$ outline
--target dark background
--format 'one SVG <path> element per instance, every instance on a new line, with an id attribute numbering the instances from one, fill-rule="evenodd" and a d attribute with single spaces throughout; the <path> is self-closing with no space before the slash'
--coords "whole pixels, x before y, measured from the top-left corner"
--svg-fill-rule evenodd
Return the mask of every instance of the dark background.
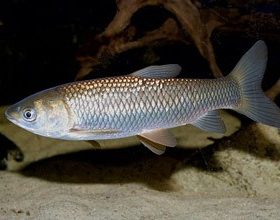
<path id="1" fill-rule="evenodd" d="M 75 57 L 88 38 L 102 32 L 113 18 L 117 10 L 115 0 L 110 0 L 0 0 L 0 105 L 11 104 L 37 91 L 67 82 L 73 81 L 80 67 Z M 228 73 L 234 66 L 240 57 L 245 52 L 259 39 L 265 40 L 269 50 L 269 58 L 267 72 L 264 81 L 264 89 L 268 88 L 279 78 L 280 72 L 280 28 L 275 26 L 275 29 L 266 29 L 263 24 L 256 23 L 255 26 L 251 25 L 248 29 L 241 29 L 237 27 L 229 30 L 214 30 L 212 37 L 212 41 L 215 51 L 218 65 L 224 73 Z M 207 63 L 201 56 L 193 45 L 185 45 L 181 43 L 159 45 L 154 51 L 160 58 L 159 63 L 178 63 L 183 66 L 183 77 L 211 78 L 212 76 Z M 269 1 L 265 4 L 260 1 L 221 1 L 210 0 L 201 2 L 201 7 L 215 10 L 236 8 L 240 13 L 250 13 L 250 11 L 259 11 L 265 14 L 280 16 L 280 4 L 275 1 Z M 128 73 L 139 66 L 145 66 L 144 55 L 149 48 L 143 48 L 123 53 L 113 58 L 106 67 L 98 75 L 94 74 L 87 77 L 93 78 L 109 75 L 118 75 Z M 141 31 L 153 30 L 163 23 L 172 14 L 160 7 L 146 7 L 137 12 L 131 22 Z"/>

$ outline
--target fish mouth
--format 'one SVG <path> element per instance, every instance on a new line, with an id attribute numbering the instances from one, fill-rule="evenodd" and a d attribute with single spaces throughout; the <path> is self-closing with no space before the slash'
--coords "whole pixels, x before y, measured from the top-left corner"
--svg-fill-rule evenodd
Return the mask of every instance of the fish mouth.
<path id="1" fill-rule="evenodd" d="M 17 112 L 13 109 L 15 109 L 12 105 L 11 107 L 7 107 L 9 108 L 5 111 L 5 115 L 8 120 L 17 126 L 24 129 L 29 130 L 31 129 L 29 129 L 20 122 L 20 120 L 18 120 L 18 116 L 19 116 L 18 112 Z"/>
<path id="2" fill-rule="evenodd" d="M 5 110 L 5 115 L 7 119 L 11 122 L 15 124 L 18 124 L 16 119 L 14 115 L 15 115 L 15 114 L 11 107 L 8 107 L 6 111 Z"/>
<path id="3" fill-rule="evenodd" d="M 13 120 L 13 118 L 10 113 L 10 108 L 9 108 L 5 111 L 5 115 L 8 120 L 11 121 Z"/>

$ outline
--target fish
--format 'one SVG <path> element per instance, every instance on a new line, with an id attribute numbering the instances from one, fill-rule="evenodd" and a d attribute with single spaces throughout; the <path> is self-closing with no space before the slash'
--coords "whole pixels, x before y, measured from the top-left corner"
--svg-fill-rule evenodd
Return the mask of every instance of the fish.
<path id="1" fill-rule="evenodd" d="M 213 79 L 196 79 L 174 78 L 181 73 L 181 67 L 177 64 L 156 65 L 147 67 L 127 75 L 72 82 L 54 87 L 34 94 L 11 106 L 5 112 L 7 119 L 20 127 L 36 134 L 52 138 L 67 140 L 97 140 L 115 139 L 133 136 L 137 137 L 141 143 L 153 152 L 159 155 L 164 153 L 167 147 L 176 147 L 176 140 L 169 128 L 190 124 L 208 132 L 224 133 L 226 128 L 219 114 L 219 109 L 231 109 L 248 117 L 257 122 L 280 128 L 280 110 L 276 104 L 266 97 L 261 87 L 262 79 L 266 68 L 267 58 L 267 47 L 264 41 L 259 40 L 244 54 L 231 72 L 224 77 Z"/>

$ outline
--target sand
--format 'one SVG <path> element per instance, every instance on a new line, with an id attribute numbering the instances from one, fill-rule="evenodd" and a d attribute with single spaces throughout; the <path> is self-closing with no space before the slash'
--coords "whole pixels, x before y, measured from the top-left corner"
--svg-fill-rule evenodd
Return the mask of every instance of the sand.
<path id="1" fill-rule="evenodd" d="M 62 145 L 60 150 L 54 152 L 56 142 L 49 142 L 49 148 L 42 148 L 34 149 L 34 139 L 22 149 L 23 157 L 17 162 L 14 157 L 10 155 L 5 162 L 8 169 L 18 171 L 0 171 L 0 219 L 278 219 L 280 215 L 280 138 L 278 129 L 254 123 L 243 127 L 236 133 L 218 140 L 211 138 L 211 144 L 201 149 L 186 147 L 182 147 L 169 149 L 164 155 L 158 156 L 153 154 L 145 148 L 132 142 L 130 147 L 118 149 L 116 146 L 109 149 L 93 149 L 91 144 L 83 148 L 73 150 L 74 145 Z M 6 135 L 11 127 L 3 122 L 0 126 L 0 132 Z M 238 131 L 239 119 L 234 125 Z"/>

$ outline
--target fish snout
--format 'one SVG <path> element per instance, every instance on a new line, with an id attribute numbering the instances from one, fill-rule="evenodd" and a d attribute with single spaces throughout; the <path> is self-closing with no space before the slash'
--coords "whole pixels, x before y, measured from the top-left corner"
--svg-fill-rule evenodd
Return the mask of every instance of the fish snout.
<path id="1" fill-rule="evenodd" d="M 18 115 L 17 111 L 15 110 L 14 106 L 11 106 L 7 108 L 5 112 L 5 115 L 8 120 L 12 122 L 15 122 Z"/>

